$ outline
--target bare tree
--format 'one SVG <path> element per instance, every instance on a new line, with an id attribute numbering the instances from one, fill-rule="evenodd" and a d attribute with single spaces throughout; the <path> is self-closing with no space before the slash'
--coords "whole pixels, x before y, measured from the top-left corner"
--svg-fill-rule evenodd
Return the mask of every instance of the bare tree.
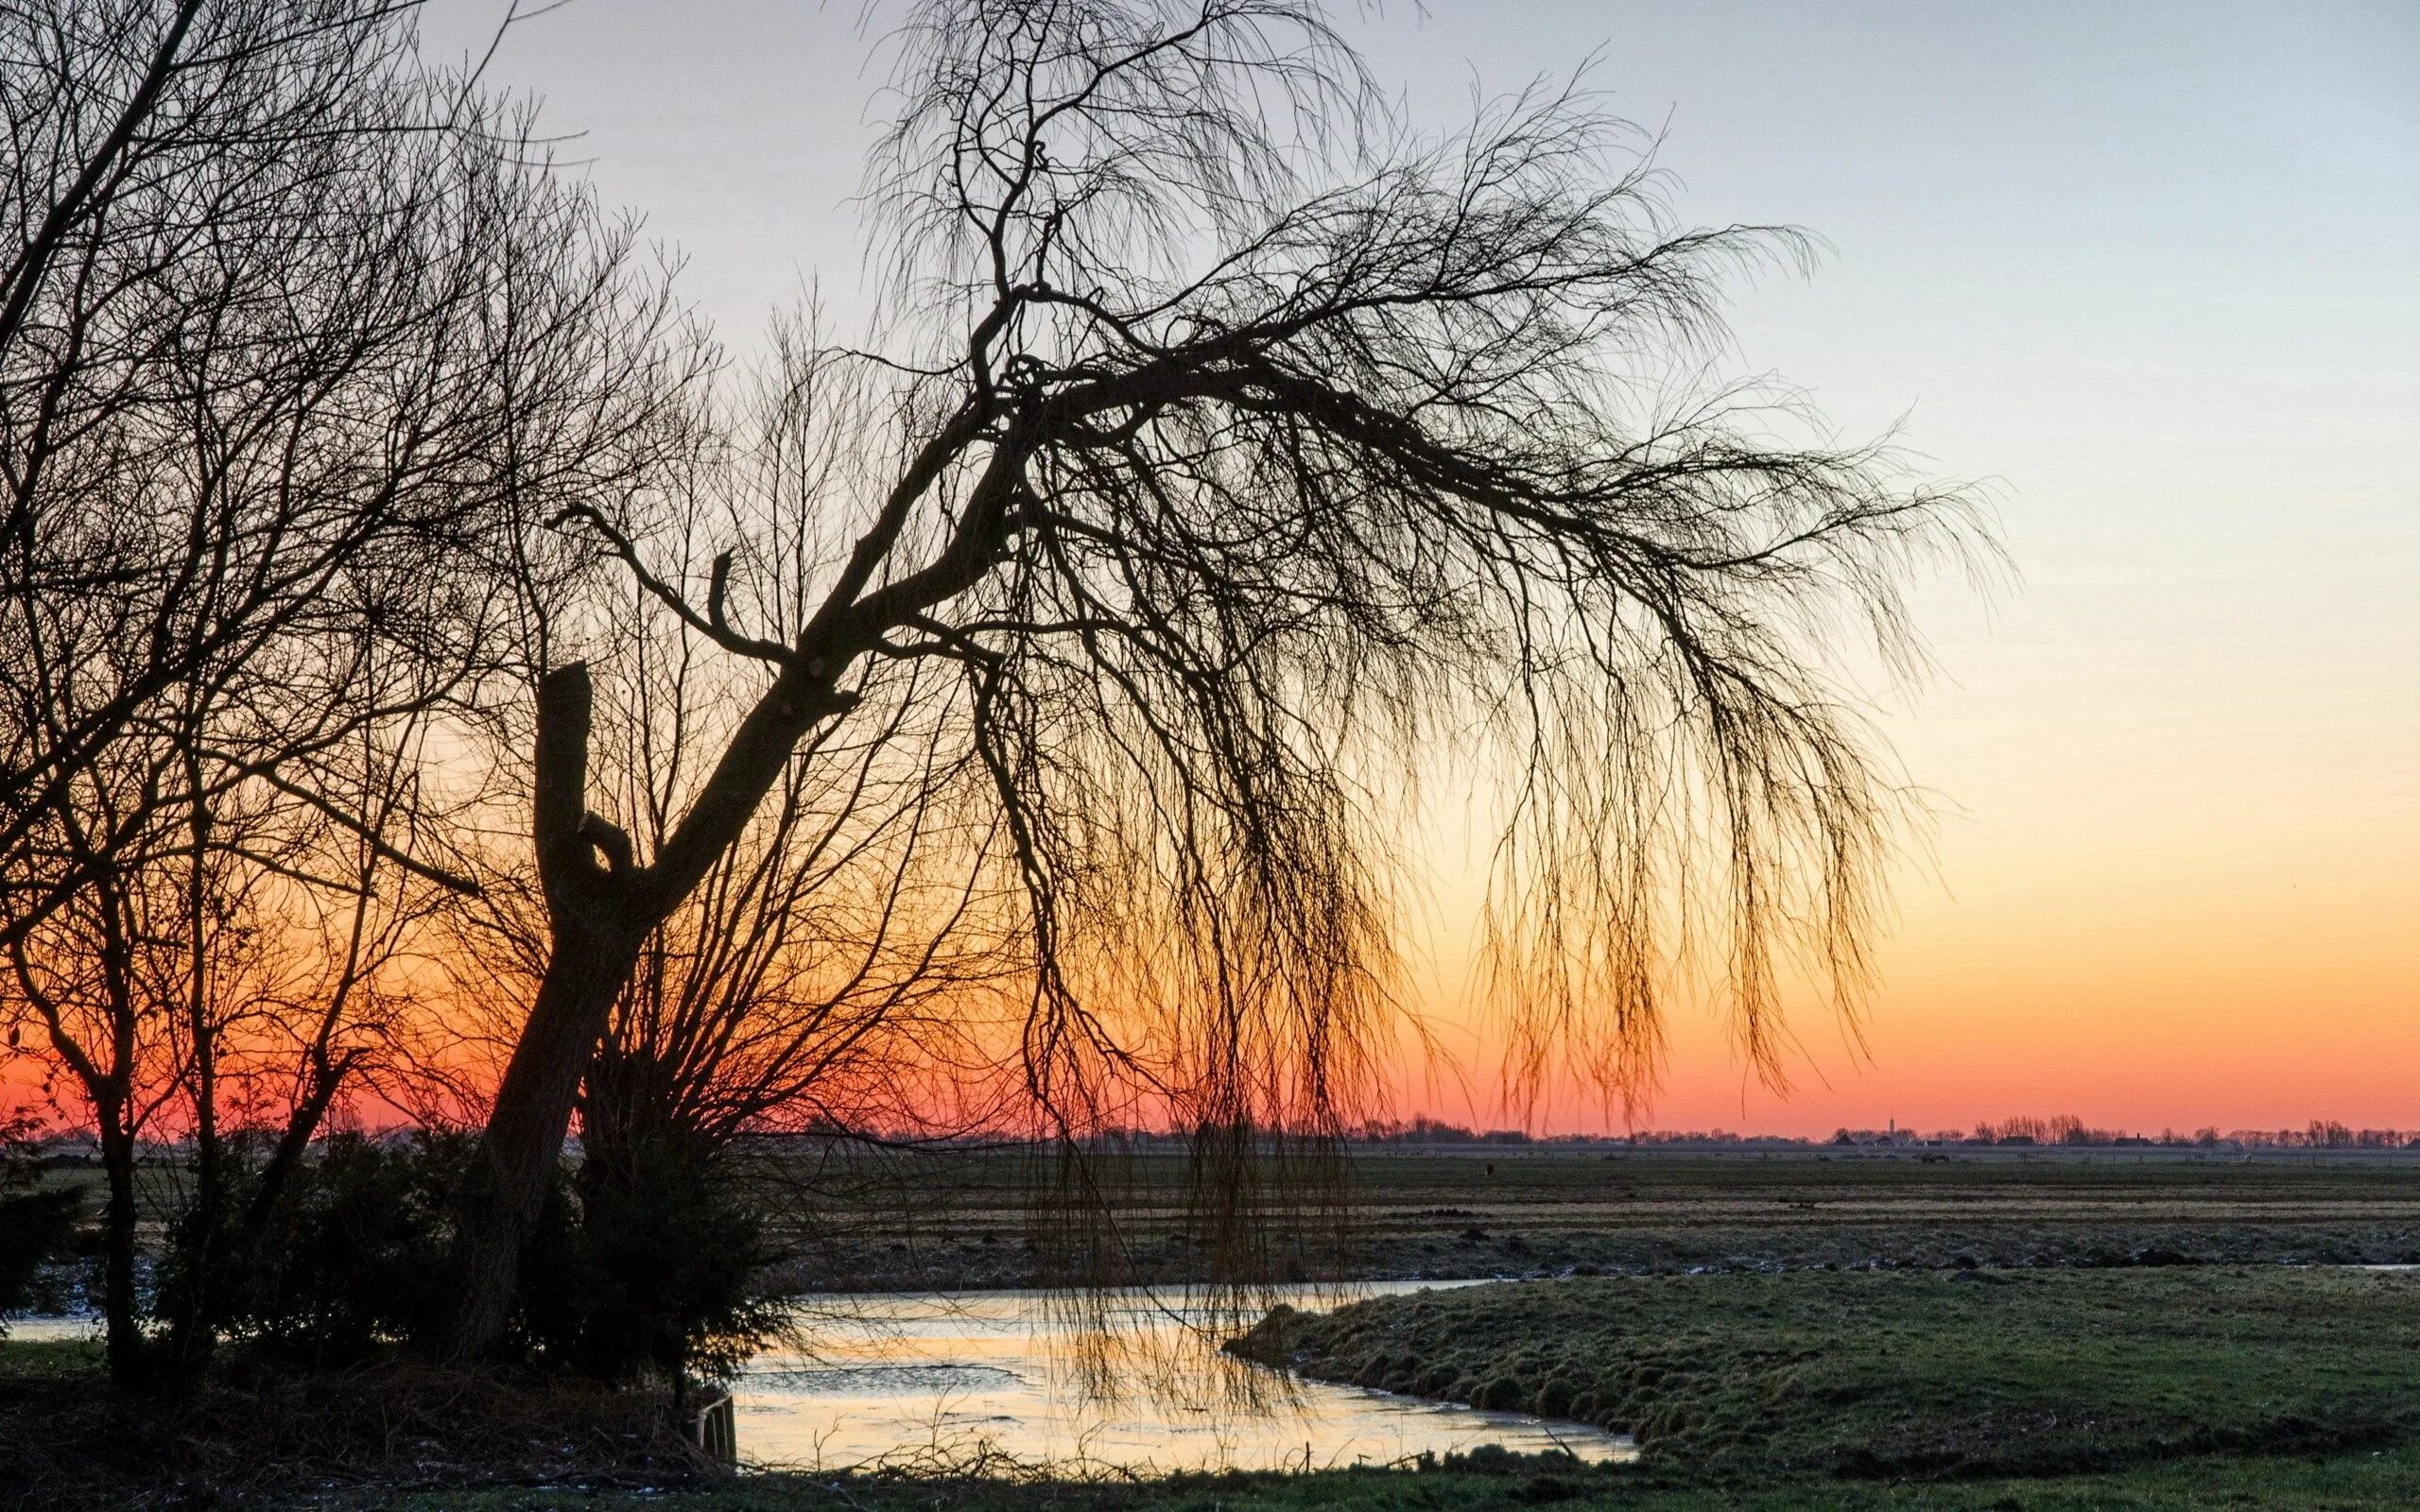
<path id="1" fill-rule="evenodd" d="M 882 717 L 826 727 L 800 744 L 750 823 L 697 886 L 644 940 L 578 1096 L 583 1152 L 574 1184 L 586 1226 L 599 1205 L 661 1202 L 667 1169 L 687 1188 L 764 1194 L 765 1162 L 728 1158 L 741 1136 L 788 1130 L 854 1137 L 877 1126 L 901 1139 L 960 1131 L 978 1115 L 951 1119 L 952 1091 L 981 1095 L 996 1064 L 1003 982 L 1016 967 L 1000 936 L 1012 908 L 999 893 L 997 821 L 965 803 L 982 772 L 936 710 L 955 675 L 923 662 L 905 667 Z M 605 583 L 575 583 L 542 613 L 562 639 L 577 635 L 598 674 L 590 780 L 630 821 L 637 848 L 658 849 L 706 777 L 700 766 L 755 699 L 754 676 L 611 562 Z M 458 1102 L 475 1107 L 544 988 L 551 942 L 544 887 L 524 848 L 489 842 L 476 850 L 481 898 L 462 912 L 450 957 L 462 1038 L 425 1057 Z M 791 368 L 764 395 L 741 450 L 694 472 L 716 491 L 666 488 L 651 547 L 661 557 L 706 556 L 730 519 L 731 486 L 801 502 L 828 478 L 836 459 L 799 428 L 795 398 L 817 375 Z M 490 803 L 513 792 L 510 755 L 499 748 Z"/>
<path id="2" fill-rule="evenodd" d="M 791 1159 L 757 1159 L 755 1135 L 783 1134 L 855 1144 L 877 1128 L 895 1143 L 962 1132 L 980 1116 L 950 1113 L 992 1083 L 999 1045 L 983 1031 L 997 1024 L 1015 957 L 1003 947 L 994 834 L 969 832 L 962 796 L 973 778 L 959 743 L 927 723 L 926 684 L 947 680 L 942 668 L 915 667 L 885 718 L 828 727 L 802 743 L 752 824 L 683 902 L 647 937 L 579 1091 L 580 1160 L 566 1179 L 579 1223 L 562 1236 L 594 1283 L 576 1297 L 525 1297 L 526 1314 L 590 1369 L 651 1364 L 678 1383 L 691 1369 L 729 1367 L 753 1349 L 773 1314 L 746 1290 L 775 1221 L 794 1235 L 817 1194 Z M 695 792 L 695 753 L 712 749 L 749 700 L 728 660 L 647 593 L 626 586 L 624 603 L 589 647 L 601 668 L 592 778 L 651 850 Z M 443 1054 L 475 1097 L 487 1046 L 510 1043 L 543 981 L 548 943 L 544 902 L 523 855 L 497 848 L 450 957 L 473 1053 Z"/>
<path id="3" fill-rule="evenodd" d="M 704 358 L 666 333 L 677 320 L 657 282 L 631 273 L 633 236 L 544 167 L 521 117 L 465 80 L 424 68 L 401 8 L 376 0 L 58 1 L 0 11 L 0 943 L 12 966 L 0 1013 L 36 1027 L 35 1045 L 97 1124 L 111 1189 L 105 1219 L 112 1362 L 123 1380 L 139 1373 L 134 1276 L 135 1142 L 147 1127 L 193 1140 L 197 1244 L 211 1248 L 227 1190 L 219 1114 L 231 1087 L 265 1087 L 264 1048 L 276 1044 L 291 1095 L 267 1194 L 361 1060 L 353 1053 L 376 1019 L 378 963 L 429 889 L 470 889 L 427 842 L 445 785 L 421 753 L 434 720 L 465 718 L 526 641 L 522 518 L 619 490 L 659 446 L 657 418 Z M 303 991 L 267 936 L 332 909 L 351 916 L 330 972 Z M 206 1345 L 209 1305 L 197 1297 L 180 1353 Z"/>
<path id="4" fill-rule="evenodd" d="M 1662 899 L 1685 883 L 1715 905 L 1691 933 L 1716 942 L 1751 1052 L 1770 1057 L 1781 950 L 1796 942 L 1853 993 L 1893 800 L 1841 683 L 1844 635 L 1905 653 L 1898 584 L 1916 557 L 1966 540 L 1960 496 L 1903 480 L 1880 450 L 1786 444 L 1787 402 L 1703 377 L 1721 342 L 1717 292 L 1727 271 L 1801 255 L 1782 230 L 1674 230 L 1625 129 L 1582 94 L 1541 89 L 1488 107 L 1463 133 L 1429 140 L 1395 122 L 1341 41 L 1305 0 L 942 0 L 898 33 L 900 112 L 872 179 L 895 277 L 876 352 L 821 349 L 800 367 L 799 425 L 831 427 L 857 464 L 797 502 L 736 488 L 726 549 L 705 563 L 664 558 L 646 511 L 597 500 L 574 514 L 663 606 L 757 678 L 752 698 L 680 816 L 648 846 L 590 809 L 591 672 L 562 663 L 538 688 L 533 825 L 552 940 L 543 981 L 496 1096 L 465 1226 L 463 1299 L 451 1348 L 476 1354 L 500 1336 L 517 1253 L 592 1057 L 652 935 L 725 860 L 806 742 L 892 716 L 903 667 L 929 662 L 956 674 L 934 713 L 981 768 L 1017 894 L 1028 994 L 1011 1060 L 1039 1128 L 1068 1134 L 1126 1099 L 1198 1129 L 1236 1214 L 1266 1130 L 1329 1131 L 1384 996 L 1392 888 L 1386 791 L 1450 747 L 1503 753 L 1517 796 L 1502 854 L 1497 954 L 1529 993 L 1528 1022 L 1608 1052 L 1599 1064 L 1617 1081 L 1651 1041 L 1668 936 Z"/>
<path id="5" fill-rule="evenodd" d="M 1016 968 L 996 937 L 1005 901 L 993 895 L 997 833 L 965 828 L 964 789 L 980 779 L 948 731 L 930 723 L 930 687 L 950 674 L 912 667 L 882 721 L 827 727 L 801 744 L 745 832 L 643 945 L 580 1094 L 587 1151 L 628 1135 L 670 1131 L 716 1149 L 745 1133 L 787 1127 L 904 1129 L 919 1121 L 952 1082 L 983 1083 L 988 1047 L 976 1043 L 983 1003 Z M 728 660 L 644 591 L 631 588 L 588 648 L 610 669 L 591 742 L 592 782 L 634 819 L 638 845 L 655 849 L 696 792 L 696 751 L 714 747 L 751 701 Z M 549 948 L 545 898 L 524 850 L 491 844 L 477 856 L 480 900 L 462 913 L 449 958 L 464 1032 L 482 1048 L 432 1058 L 470 1070 L 447 1084 L 475 1097 L 478 1065 L 497 1043 L 508 1049 L 543 982 Z"/>
<path id="6" fill-rule="evenodd" d="M 946 769 L 941 731 L 903 729 L 924 702 L 909 687 L 883 723 L 828 727 L 804 741 L 753 823 L 646 944 L 584 1084 L 579 1111 L 587 1152 L 673 1134 L 717 1150 L 743 1134 L 780 1127 L 905 1131 L 946 1103 L 952 1082 L 980 1078 L 987 1049 L 974 1040 L 1007 963 L 987 931 L 998 927 L 989 834 L 962 833 L 948 800 L 960 775 Z M 691 737 L 712 718 L 693 708 L 708 668 L 685 654 L 653 698 L 614 721 L 647 757 L 673 732 Z M 637 765 L 631 775 L 678 776 L 678 763 L 658 758 Z M 678 809 L 658 798 L 644 809 L 659 822 Z"/>
<path id="7" fill-rule="evenodd" d="M 58 1099 L 91 1119 L 98 1138 L 107 1187 L 101 1294 L 115 1377 L 124 1383 L 147 1377 L 136 1267 L 138 1229 L 154 1219 L 174 1242 L 157 1256 L 170 1345 L 164 1361 L 183 1379 L 207 1359 L 220 1315 L 213 1288 L 223 1254 L 266 1222 L 304 1149 L 339 1096 L 389 1060 L 392 1023 L 406 1009 L 410 988 L 395 970 L 419 922 L 454 894 L 389 860 L 408 846 L 424 722 L 411 716 L 359 729 L 353 752 L 322 752 L 316 772 L 324 782 L 350 765 L 345 822 L 268 782 L 212 784 L 196 727 L 182 730 L 168 765 L 178 782 L 133 794 L 108 779 L 124 773 L 113 759 L 79 779 L 69 834 L 96 833 L 135 803 L 165 801 L 185 822 L 145 846 L 120 845 L 89 881 L 9 946 L 10 1020 L 29 1017 Z M 158 1164 L 140 1181 L 141 1146 L 172 1139 L 190 1148 L 189 1170 Z"/>
<path id="8" fill-rule="evenodd" d="M 460 685 L 508 649 L 488 643 L 500 593 L 475 556 L 507 517 L 623 488 L 662 382 L 634 365 L 688 354 L 650 339 L 674 318 L 660 293 L 622 276 L 633 240 L 536 163 L 524 120 L 467 81 L 428 73 L 400 7 L 381 0 L 186 0 L 175 6 L 58 3 L 0 17 L 0 103 L 10 127 L 1 191 L 14 258 L 0 273 L 0 507 L 9 723 L 0 731 L 0 861 L 11 887 L 5 932 L 24 934 L 83 879 L 46 842 L 79 771 L 184 690 L 340 671 L 335 657 L 305 666 L 294 649 L 377 625 L 383 651 Z M 275 757 L 298 784 L 312 731 Z"/>

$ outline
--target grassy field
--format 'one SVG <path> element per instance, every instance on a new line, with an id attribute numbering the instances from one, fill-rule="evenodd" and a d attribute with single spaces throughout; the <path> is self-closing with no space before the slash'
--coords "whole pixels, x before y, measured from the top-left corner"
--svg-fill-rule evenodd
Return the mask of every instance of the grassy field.
<path id="1" fill-rule="evenodd" d="M 1302 1251 L 1302 1277 L 1419 1280 L 1888 1265 L 1940 1267 L 1966 1261 L 1991 1266 L 2420 1262 L 2420 1162 L 2405 1156 L 2238 1158 L 2166 1152 L 2085 1152 L 1699 1154 L 1576 1147 L 1357 1154 L 1344 1177 L 1342 1251 L 1325 1236 Z M 1025 1167 L 1014 1157 L 952 1154 L 892 1161 L 826 1157 L 797 1175 L 818 1195 L 801 1204 L 787 1238 L 800 1257 L 790 1275 L 835 1288 L 1028 1285 L 1035 1276 L 1024 1242 Z M 1181 1177 L 1175 1158 L 1147 1155 L 1113 1166 L 1139 1258 L 1155 1280 L 1184 1280 L 1190 1249 L 1171 1234 Z"/>
<path id="2" fill-rule="evenodd" d="M 1232 1348 L 1250 1358 L 1330 1380 L 1584 1421 L 1637 1435 L 1646 1462 L 1724 1479 L 1750 1477 L 1963 1478 L 2115 1470 L 2216 1451 L 2258 1455 L 2377 1449 L 2412 1441 L 2420 1422 L 2420 1275 L 2328 1269 L 2191 1269 L 1742 1275 L 1516 1283 L 1384 1298 L 1317 1315 L 1280 1309 Z"/>
<path id="3" fill-rule="evenodd" d="M 1235 1475 L 1133 1484 L 915 1482 L 773 1478 L 715 1489 L 495 1489 L 320 1503 L 407 1512 L 1500 1512 L 1543 1504 L 1582 1512 L 2404 1512 L 2420 1503 L 2420 1452 L 2402 1449 L 2319 1458 L 2275 1457 L 2258 1460 L 2209 1456 L 2171 1461 L 2114 1474 L 1938 1483 L 1792 1481 L 1758 1486 L 1687 1486 L 1616 1470 L 1577 1471 L 1558 1467 L 1505 1467 L 1486 1473 L 1449 1468 L 1427 1472 L 1345 1470 L 1305 1476 Z"/>
<path id="4" fill-rule="evenodd" d="M 1295 1248 L 1294 1279 L 1432 1280 L 1822 1267 L 2119 1265 L 2143 1263 L 2420 1263 L 2420 1154 L 2299 1151 L 2253 1158 L 2186 1151 L 2086 1150 L 1704 1152 L 1547 1145 L 1357 1150 L 1341 1174 L 1335 1227 L 1318 1227 Z M 791 1257 L 774 1278 L 788 1290 L 911 1290 L 1028 1286 L 1039 1279 L 1026 1231 L 1039 1173 L 1019 1154 L 941 1151 L 875 1156 L 810 1146 L 754 1158 L 782 1218 L 778 1240 Z M 1103 1161 L 1100 1174 L 1121 1201 L 1120 1224 L 1148 1280 L 1184 1280 L 1197 1249 L 1174 1231 L 1184 1198 L 1181 1157 L 1150 1153 Z M 94 1186 L 97 1173 L 68 1169 L 53 1179 Z"/>

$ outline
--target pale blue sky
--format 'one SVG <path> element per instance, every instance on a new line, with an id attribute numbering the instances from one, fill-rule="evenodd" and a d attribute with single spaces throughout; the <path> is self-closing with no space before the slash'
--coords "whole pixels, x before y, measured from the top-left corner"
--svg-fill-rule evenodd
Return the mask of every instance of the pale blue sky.
<path id="1" fill-rule="evenodd" d="M 1869 436 L 1906 414 L 1906 441 L 1948 474 L 1991 479 L 2023 587 L 1989 612 L 1945 586 L 1927 621 L 1950 680 L 1891 724 L 1915 776 L 1954 805 L 1931 876 L 1911 877 L 1870 1072 L 1851 1071 L 1809 1036 L 1836 1088 L 1745 1114 L 1767 1125 L 1928 1120 L 1922 1068 L 2007 1061 L 2005 1102 L 2128 1123 L 2316 1114 L 2420 1124 L 2420 1102 L 2382 1069 L 2420 1052 L 2420 5 L 1431 3 L 1426 14 L 1398 4 L 1354 23 L 1380 77 L 1401 83 L 1415 117 L 1441 125 L 1465 110 L 1473 79 L 1492 93 L 1599 55 L 1592 77 L 1620 112 L 1662 130 L 1683 220 L 1794 222 L 1830 246 L 1817 276 L 1745 289 L 1735 313 L 1741 367 L 1801 384 L 1847 435 Z M 855 0 L 576 0 L 509 39 L 493 77 L 539 95 L 602 192 L 689 253 L 688 294 L 740 350 L 811 276 L 845 314 L 860 274 L 855 190 L 880 80 Z M 2211 1059 L 2161 1103 L 2090 1074 L 2161 1025 L 2163 1016 L 2293 1024 L 2317 1070 L 2289 1086 L 2249 1034 L 2243 1060 Z M 437 0 L 426 26 L 433 45 L 458 51 L 497 0 Z M 2042 1005 L 2086 1000 L 2057 1029 L 2064 1061 L 2039 1050 Z"/>

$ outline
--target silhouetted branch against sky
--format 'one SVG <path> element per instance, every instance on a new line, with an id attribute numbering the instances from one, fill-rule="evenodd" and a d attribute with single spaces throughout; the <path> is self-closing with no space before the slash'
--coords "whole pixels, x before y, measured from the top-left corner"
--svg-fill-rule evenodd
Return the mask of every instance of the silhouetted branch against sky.
<path id="1" fill-rule="evenodd" d="M 1724 281 L 1805 260 L 1796 232 L 1678 219 L 1631 128 L 1579 84 L 1540 83 L 1479 106 L 1459 131 L 1416 131 L 1319 8 L 1290 0 L 948 0 L 899 10 L 866 195 L 881 295 L 870 330 L 844 344 L 801 315 L 753 374 L 731 369 L 635 244 L 476 75 L 423 68 L 403 9 L 366 0 L 200 0 L 165 9 L 108 0 L 5 17 L 10 260 L 0 267 L 1 941 L 23 956 L 133 865 L 208 851 L 215 818 L 253 803 L 431 887 L 498 882 L 495 979 L 529 979 L 460 1215 L 459 1356 L 502 1337 L 515 1266 L 596 1052 L 647 971 L 687 1014 L 675 958 L 720 952 L 744 987 L 698 1034 L 739 1043 L 758 995 L 810 1027 L 871 981 L 882 1022 L 963 1003 L 931 1065 L 995 1121 L 1070 1137 L 1122 1120 L 1198 1131 L 1200 1230 L 1214 1275 L 1265 1272 L 1263 1129 L 1324 1141 L 1357 1111 L 1395 1022 L 1395 932 L 1415 876 L 1398 846 L 1422 779 L 1477 767 L 1502 790 L 1487 955 L 1512 1024 L 1516 1091 L 1567 1057 L 1625 1101 L 1649 1087 L 1665 1000 L 1696 967 L 1721 983 L 1749 1058 L 1773 1075 L 1783 983 L 1804 964 L 1856 1003 L 1899 790 L 1859 708 L 1855 669 L 1913 664 L 1902 590 L 1927 558 L 1988 552 L 1966 496 L 1910 475 L 1884 446 L 1837 446 L 1784 392 L 1725 377 Z M 432 721 L 460 751 L 504 752 L 482 801 L 527 798 L 529 851 L 497 868 L 437 776 Z M 809 971 L 763 921 L 813 904 L 836 936 Z M 1098 1172 L 1077 1161 L 1058 1176 L 1064 1211 L 1097 1222 Z M 229 861 L 289 865 L 266 844 Z"/>
<path id="2" fill-rule="evenodd" d="M 105 1266 L 113 1366 L 133 1369 L 133 1140 L 164 1131 L 196 1139 L 195 1233 L 225 1222 L 217 1132 L 238 1117 L 280 1127 L 296 1152 L 337 1101 L 392 1057 L 400 982 L 389 971 L 442 897 L 470 891 L 445 843 L 459 818 L 445 757 L 528 654 L 523 608 L 544 583 L 514 552 L 517 522 L 657 472 L 695 347 L 676 338 L 661 284 L 628 266 L 633 240 L 528 142 L 527 112 L 423 65 L 403 8 L 378 0 L 56 1 L 0 12 L 0 949 L 9 959 L 0 1018 L 36 1028 L 62 1103 L 96 1123 L 110 1180 Z M 204 1339 L 207 1305 L 195 1300 L 175 1332 Z"/>
<path id="3" fill-rule="evenodd" d="M 1509 794 L 1489 916 L 1496 986 L 1512 1012 L 1521 1080 L 1572 1049 L 1614 1096 L 1644 1091 L 1668 984 L 1692 956 L 1714 967 L 1754 1062 L 1773 1074 L 1780 992 L 1793 954 L 1855 1002 L 1900 790 L 1860 709 L 1851 669 L 1913 655 L 1900 593 L 1927 558 L 1989 552 L 1968 495 L 1906 474 L 1887 448 L 1833 445 L 1786 394 L 1721 379 L 1723 280 L 1805 260 L 1806 239 L 1787 227 L 1685 228 L 1637 149 L 1642 136 L 1578 86 L 1538 85 L 1482 106 L 1458 133 L 1415 133 L 1314 5 L 1230 0 L 1201 6 L 979 2 L 920 7 L 893 33 L 892 124 L 868 169 L 886 295 L 869 338 L 848 346 L 792 331 L 768 420 L 840 458 L 805 498 L 752 490 L 713 552 L 644 568 L 649 588 L 732 655 L 764 661 L 818 720 L 869 717 L 899 664 L 938 661 L 958 670 L 956 729 L 979 762 L 1024 904 L 1034 992 L 1020 1057 L 1034 1108 L 1081 1127 L 1128 1088 L 1184 1121 L 1328 1127 L 1384 1029 L 1407 777 L 1478 757 Z M 591 523 L 615 553 L 648 563 L 645 523 L 602 512 Z"/>

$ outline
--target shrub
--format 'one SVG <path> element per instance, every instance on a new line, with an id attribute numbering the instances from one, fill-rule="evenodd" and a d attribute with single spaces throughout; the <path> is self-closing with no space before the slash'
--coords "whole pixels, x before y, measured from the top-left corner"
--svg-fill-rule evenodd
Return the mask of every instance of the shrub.
<path id="1" fill-rule="evenodd" d="M 406 1141 L 380 1142 L 351 1133 L 331 1136 L 291 1175 L 290 1183 L 266 1220 L 233 1239 L 217 1254 L 212 1289 L 226 1332 L 280 1360 L 320 1366 L 353 1365 L 419 1333 L 436 1317 L 450 1232 L 445 1221 L 453 1193 L 471 1150 L 467 1139 L 424 1132 Z M 236 1208 L 253 1199 L 255 1174 L 234 1183 Z M 172 1294 L 183 1278 L 164 1277 L 164 1296 Z"/>
<path id="2" fill-rule="evenodd" d="M 719 1160 L 661 1138 L 626 1150 L 597 1149 L 562 1170 L 524 1255 L 514 1338 L 528 1361 L 610 1381 L 650 1372 L 675 1382 L 687 1373 L 724 1379 L 778 1332 L 786 1310 L 758 1294 L 755 1278 L 769 1258 L 760 1215 Z M 267 1362 L 320 1367 L 354 1366 L 427 1333 L 443 1314 L 455 1194 L 475 1146 L 466 1136 L 424 1132 L 404 1141 L 338 1134 L 321 1141 L 259 1222 L 238 1227 L 210 1251 L 207 1293 L 221 1333 Z M 200 1246 L 176 1245 L 161 1276 L 161 1311 L 170 1313 L 194 1280 L 182 1272 Z M 228 1211 L 240 1213 L 259 1195 L 256 1170 L 233 1175 Z"/>
<path id="3" fill-rule="evenodd" d="M 23 1111 L 0 1119 L 0 1334 L 6 1332 L 5 1314 L 30 1306 L 34 1282 L 43 1263 L 65 1246 L 81 1199 L 71 1190 L 42 1190 L 42 1161 L 31 1139 L 39 1125 Z"/>
<path id="4" fill-rule="evenodd" d="M 612 1379 L 647 1369 L 675 1380 L 688 1373 L 724 1380 L 781 1331 L 787 1310 L 759 1293 L 754 1280 L 769 1257 L 761 1215 L 723 1160 L 689 1141 L 661 1134 L 622 1146 L 592 1147 L 525 1257 L 524 1316 L 529 1343 L 542 1353 L 584 1374 Z"/>

